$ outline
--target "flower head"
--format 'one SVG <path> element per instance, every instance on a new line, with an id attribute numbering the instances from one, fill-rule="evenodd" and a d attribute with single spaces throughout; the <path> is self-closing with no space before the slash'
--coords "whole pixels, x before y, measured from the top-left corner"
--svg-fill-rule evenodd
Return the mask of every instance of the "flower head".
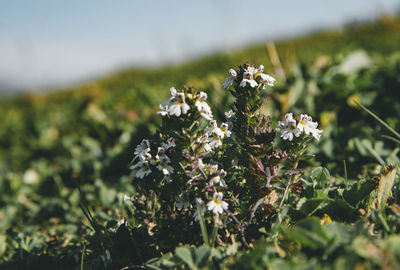
<path id="1" fill-rule="evenodd" d="M 297 127 L 300 131 L 306 133 L 304 134 L 308 135 L 311 133 L 314 138 L 318 140 L 320 139 L 322 132 L 322 130 L 318 129 L 317 130 L 318 123 L 316 122 L 312 122 L 312 117 L 307 115 L 308 114 L 301 114 L 300 117 Z"/>
<path id="2" fill-rule="evenodd" d="M 195 105 L 197 108 L 201 116 L 208 120 L 212 120 L 213 117 L 212 114 L 210 106 L 204 101 L 207 99 L 207 94 L 201 91 L 199 97 L 195 103 Z"/>
<path id="3" fill-rule="evenodd" d="M 248 82 L 252 88 L 257 87 L 258 85 L 258 83 L 254 80 L 254 76 L 257 71 L 255 68 L 250 66 L 245 70 L 243 74 L 243 78 L 240 84 L 241 87 L 245 87 Z"/>
<path id="4" fill-rule="evenodd" d="M 276 130 L 281 133 L 281 137 L 285 140 L 287 140 L 292 141 L 294 137 L 299 137 L 301 133 L 301 129 L 300 131 L 296 126 L 296 121 L 293 117 L 293 113 L 287 113 L 285 116 L 285 122 L 279 121 Z"/>
<path id="5" fill-rule="evenodd" d="M 222 214 L 224 210 L 227 210 L 229 204 L 222 200 L 223 198 L 223 194 L 220 192 L 216 192 L 215 194 L 214 192 L 213 198 L 207 205 L 209 211 L 211 211 L 215 214 Z"/>
<path id="6" fill-rule="evenodd" d="M 230 76 L 226 78 L 222 84 L 222 86 L 225 90 L 226 89 L 230 87 L 237 76 L 237 72 L 235 70 L 231 69 L 229 70 Z"/>
<path id="7" fill-rule="evenodd" d="M 139 161 L 134 165 L 129 168 L 132 169 L 138 169 L 136 172 L 135 177 L 138 178 L 142 179 L 146 176 L 152 172 L 149 166 L 149 162 L 147 161 Z"/>

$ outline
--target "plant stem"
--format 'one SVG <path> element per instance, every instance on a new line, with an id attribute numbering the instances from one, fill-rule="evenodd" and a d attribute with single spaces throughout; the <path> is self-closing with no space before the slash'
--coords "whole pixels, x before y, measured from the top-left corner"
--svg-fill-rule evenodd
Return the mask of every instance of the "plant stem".
<path id="1" fill-rule="evenodd" d="M 283 195 L 279 205 L 278 208 L 278 210 L 282 207 L 288 193 L 288 191 L 292 183 L 292 181 L 294 177 L 294 175 L 292 174 L 289 179 L 287 184 Z M 295 170 L 297 168 L 299 161 L 300 156 L 299 154 L 296 158 L 295 162 L 292 169 Z"/>

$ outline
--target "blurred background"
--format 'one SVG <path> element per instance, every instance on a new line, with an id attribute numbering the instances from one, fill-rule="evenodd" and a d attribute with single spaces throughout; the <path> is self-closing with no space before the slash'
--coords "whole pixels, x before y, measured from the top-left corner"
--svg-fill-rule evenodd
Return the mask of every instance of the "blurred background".
<path id="1" fill-rule="evenodd" d="M 311 114 L 324 131 L 321 140 L 310 147 L 316 162 L 305 161 L 299 165 L 307 171 L 320 164 L 330 170 L 332 181 L 344 175 L 343 161 L 346 161 L 348 178 L 355 180 L 376 174 L 384 164 L 399 164 L 399 146 L 389 135 L 384 127 L 355 105 L 354 100 L 361 102 L 375 112 L 395 130 L 400 130 L 400 103 L 398 91 L 400 87 L 400 4 L 398 0 L 274 1 L 101 1 L 38 1 L 0 0 L 0 266 L 3 259 L 20 265 L 11 269 L 28 269 L 27 264 L 45 252 L 48 260 L 54 260 L 61 265 L 60 257 L 68 263 L 76 263 L 76 255 L 81 253 L 83 241 L 97 247 L 80 206 L 86 204 L 99 222 L 113 228 L 122 217 L 129 217 L 130 224 L 136 224 L 132 214 L 125 212 L 122 197 L 136 194 L 134 174 L 129 168 L 135 147 L 144 138 L 152 136 L 159 126 L 158 105 L 169 96 L 169 88 L 190 85 L 206 92 L 215 117 L 219 121 L 224 121 L 224 115 L 233 101 L 221 85 L 229 70 L 247 61 L 256 65 L 264 64 L 265 72 L 277 78 L 275 88 L 267 90 L 268 96 L 262 111 L 272 116 L 274 124 L 287 112 Z M 100 253 L 92 252 L 90 259 L 100 259 Z"/>
<path id="2" fill-rule="evenodd" d="M 156 1 L 140 3 L 124 0 L 115 3 L 108 1 L 23 1 L 19 0 L 13 1 L 1 0 L 0 6 L 0 92 L 35 91 L 78 84 L 128 67 L 161 66 L 184 62 L 215 52 L 225 52 L 268 41 L 273 41 L 297 37 L 309 33 L 332 29 L 341 29 L 351 24 L 372 21 L 382 16 L 393 15 L 400 10 L 399 0 L 385 0 L 319 1 L 315 0 L 295 1 L 253 1 L 251 5 L 242 1 Z"/>

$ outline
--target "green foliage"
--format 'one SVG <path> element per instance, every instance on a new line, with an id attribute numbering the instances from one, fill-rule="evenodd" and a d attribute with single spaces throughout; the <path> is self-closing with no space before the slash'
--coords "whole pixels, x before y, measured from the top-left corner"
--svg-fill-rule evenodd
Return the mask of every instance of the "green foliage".
<path id="1" fill-rule="evenodd" d="M 167 89 L 172 86 L 192 85 L 207 93 L 216 119 L 222 120 L 224 111 L 235 102 L 220 86 L 227 69 L 245 61 L 264 63 L 267 71 L 277 68 L 266 60 L 265 46 L 261 45 L 232 53 L 215 55 L 174 67 L 155 69 L 128 70 L 78 88 L 41 95 L 29 94 L 0 99 L 0 269 L 32 269 L 39 264 L 42 269 L 79 269 L 82 262 L 83 269 L 147 268 L 154 269 L 190 268 L 201 269 L 309 269 L 400 268 L 399 247 L 400 213 L 398 169 L 385 165 L 399 165 L 399 142 L 396 134 L 400 129 L 400 103 L 397 97 L 400 86 L 399 21 L 397 17 L 383 19 L 375 24 L 352 27 L 344 31 L 316 34 L 293 41 L 285 41 L 276 44 L 286 77 L 278 77 L 275 89 L 264 93 L 267 102 L 261 104 L 261 99 L 245 100 L 254 109 L 262 105 L 259 111 L 276 119 L 289 112 L 314 114 L 324 132 L 319 144 L 310 144 L 311 155 L 303 155 L 298 164 L 301 169 L 291 185 L 284 205 L 277 211 L 279 200 L 258 210 L 248 232 L 252 237 L 251 250 L 245 250 L 239 238 L 232 234 L 223 239 L 213 234 L 213 227 L 208 223 L 202 228 L 197 224 L 190 228 L 188 219 L 177 219 L 171 215 L 160 228 L 144 217 L 158 207 L 160 199 L 152 193 L 146 193 L 146 183 L 135 185 L 134 174 L 127 164 L 133 157 L 133 146 L 156 132 L 160 122 L 153 112 L 167 96 Z M 262 169 L 255 171 L 258 161 L 267 159 L 254 147 L 257 143 L 270 140 L 270 136 L 249 136 L 240 130 L 247 143 L 227 150 L 240 157 L 240 162 L 249 169 L 244 173 L 231 171 L 231 185 L 236 184 L 235 192 L 242 190 L 243 178 L 262 174 Z M 123 200 L 125 193 L 137 198 L 144 193 L 141 208 L 132 209 L 132 202 Z M 238 120 L 241 127 L 257 124 L 251 109 L 248 115 Z M 282 169 L 280 179 L 273 183 L 281 196 L 287 177 Z M 217 161 L 226 166 L 230 160 L 219 156 Z M 369 109 L 378 122 L 353 99 Z M 182 245 L 182 239 L 190 239 L 190 244 Z M 250 149 L 253 159 L 242 149 Z M 162 237 L 152 235 L 159 229 Z M 177 140 L 184 148 L 186 140 Z M 346 161 L 346 176 L 342 160 Z M 230 229 L 240 231 L 235 224 Z M 288 166 L 296 160 L 288 160 Z M 86 210 L 86 218 L 80 207 Z M 162 193 L 176 192 L 172 189 Z M 248 191 L 249 198 L 254 195 Z"/>

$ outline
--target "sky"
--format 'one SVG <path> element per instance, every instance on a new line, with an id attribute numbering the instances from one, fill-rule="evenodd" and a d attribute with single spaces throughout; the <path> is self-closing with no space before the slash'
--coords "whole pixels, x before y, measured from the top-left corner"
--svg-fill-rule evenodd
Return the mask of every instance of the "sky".
<path id="1" fill-rule="evenodd" d="M 383 14 L 389 14 L 400 10 L 400 0 L 292 0 L 270 1 L 208 0 L 196 1 L 192 0 L 148 1 L 120 0 L 116 1 L 102 0 L 71 0 L 67 1 L 55 0 L 0 0 L 0 92 L 11 89 L 21 89 L 33 91 L 50 87 L 65 86 L 108 74 L 118 69 L 135 66 L 156 66 L 177 63 L 216 51 L 227 51 L 256 42 L 297 36 L 314 30 L 338 28 L 349 22 L 375 18 Z"/>

